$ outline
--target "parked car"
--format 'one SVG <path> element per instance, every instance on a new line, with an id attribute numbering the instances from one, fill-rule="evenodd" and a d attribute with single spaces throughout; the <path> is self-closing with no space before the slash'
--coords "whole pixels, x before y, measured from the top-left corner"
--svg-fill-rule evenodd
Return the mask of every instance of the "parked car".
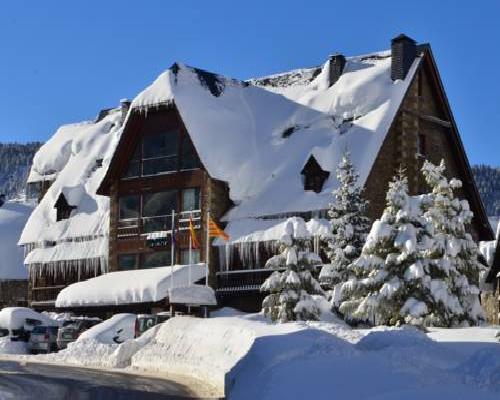
<path id="1" fill-rule="evenodd" d="M 18 341 L 29 342 L 31 331 L 37 326 L 43 325 L 50 326 L 56 326 L 57 322 L 46 316 L 31 309 L 23 307 L 6 307 L 0 311 L 0 337 L 10 337 L 11 341 Z"/>
<path id="2" fill-rule="evenodd" d="M 59 329 L 57 337 L 57 347 L 60 349 L 65 349 L 69 343 L 73 342 L 84 332 L 97 324 L 101 323 L 103 321 L 98 318 L 74 318 L 69 320 L 64 321 L 63 326 Z"/>
<path id="3" fill-rule="evenodd" d="M 141 335 L 150 328 L 167 320 L 170 319 L 171 315 L 170 312 L 162 312 L 157 314 L 141 314 L 137 315 L 136 323 L 135 328 L 135 337 L 139 337 Z"/>
<path id="4" fill-rule="evenodd" d="M 53 352 L 58 350 L 57 345 L 57 336 L 59 327 L 55 326 L 50 326 L 38 325 L 33 328 L 30 335 L 29 344 L 30 351 L 33 355 L 41 352 L 48 353 Z"/>

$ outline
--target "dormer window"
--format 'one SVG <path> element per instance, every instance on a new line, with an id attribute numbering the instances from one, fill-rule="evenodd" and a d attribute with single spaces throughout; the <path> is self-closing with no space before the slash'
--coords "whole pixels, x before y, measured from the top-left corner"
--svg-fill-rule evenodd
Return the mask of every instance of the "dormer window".
<path id="1" fill-rule="evenodd" d="M 303 168 L 301 172 L 304 178 L 304 190 L 310 190 L 319 193 L 322 191 L 324 183 L 329 176 L 330 172 L 323 170 L 317 161 L 314 156 L 311 155 L 306 163 Z"/>
<path id="2" fill-rule="evenodd" d="M 77 208 L 76 206 L 72 205 L 69 204 L 66 198 L 62 192 L 59 196 L 59 197 L 54 206 L 55 209 L 56 207 L 56 221 L 60 221 L 69 218 L 72 210 Z"/>

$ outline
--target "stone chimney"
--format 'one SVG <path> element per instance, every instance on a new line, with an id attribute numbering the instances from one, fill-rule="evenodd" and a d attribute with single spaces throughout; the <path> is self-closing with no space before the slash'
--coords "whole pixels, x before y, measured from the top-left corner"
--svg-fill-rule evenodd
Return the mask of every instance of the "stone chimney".
<path id="1" fill-rule="evenodd" d="M 412 39 L 404 34 L 401 34 L 391 40 L 391 79 L 394 81 L 399 79 L 404 80 L 416 56 L 416 42 Z"/>
<path id="2" fill-rule="evenodd" d="M 346 62 L 346 58 L 341 54 L 337 53 L 330 56 L 329 59 L 329 87 L 333 85 L 339 79 L 343 72 Z"/>
<path id="3" fill-rule="evenodd" d="M 130 108 L 131 103 L 132 102 L 128 99 L 125 98 L 120 100 L 121 110 L 121 124 L 123 124 Z"/>

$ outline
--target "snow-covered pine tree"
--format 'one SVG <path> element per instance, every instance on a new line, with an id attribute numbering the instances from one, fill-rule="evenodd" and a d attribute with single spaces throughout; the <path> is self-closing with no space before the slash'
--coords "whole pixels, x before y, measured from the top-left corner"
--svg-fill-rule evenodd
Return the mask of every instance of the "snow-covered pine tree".
<path id="1" fill-rule="evenodd" d="M 368 202 L 362 198 L 362 188 L 357 185 L 358 175 L 350 159 L 350 154 L 346 151 L 343 155 L 337 169 L 337 178 L 341 185 L 333 191 L 334 201 L 330 204 L 329 215 L 332 228 L 332 237 L 328 242 L 328 250 L 327 254 L 332 263 L 324 265 L 320 273 L 319 280 L 324 287 L 331 290 L 331 300 L 334 307 L 338 306 L 341 300 L 340 286 L 349 279 L 352 274 L 348 267 L 360 254 L 371 224 L 365 214 Z"/>
<path id="2" fill-rule="evenodd" d="M 306 245 L 306 241 L 296 237 L 292 221 L 289 220 L 286 225 L 285 232 L 281 240 L 283 249 L 281 253 L 270 258 L 266 263 L 266 268 L 276 269 L 271 275 L 261 286 L 261 291 L 270 293 L 263 299 L 262 309 L 265 315 L 270 317 L 272 321 L 281 323 L 296 320 L 319 320 L 320 311 L 312 295 L 323 295 L 323 291 L 317 281 L 311 274 L 312 267 L 321 263 L 321 259 L 316 254 L 309 251 Z"/>
<path id="3" fill-rule="evenodd" d="M 409 197 L 407 179 L 402 170 L 390 183 L 386 198 L 386 207 L 381 218 L 374 222 L 360 256 L 350 267 L 355 275 L 341 287 L 347 299 L 341 303 L 340 310 L 348 320 L 365 322 L 376 325 L 398 325 L 402 323 L 422 325 L 427 314 L 435 308 L 425 283 L 430 281 L 427 271 L 425 255 L 431 245 L 429 228 L 422 215 L 421 205 L 425 197 Z"/>
<path id="4" fill-rule="evenodd" d="M 461 180 L 453 178 L 448 180 L 445 175 L 446 166 L 443 159 L 438 166 L 426 161 L 422 168 L 422 172 L 428 185 L 432 190 L 431 196 L 432 202 L 424 214 L 425 218 L 433 225 L 434 231 L 433 239 L 435 243 L 434 249 L 431 255 L 431 275 L 436 278 L 430 282 L 430 289 L 434 297 L 440 301 L 441 309 L 439 324 L 450 326 L 477 324 L 484 321 L 484 314 L 479 301 L 479 291 L 478 287 L 480 272 L 483 267 L 478 258 L 478 248 L 472 237 L 466 230 L 466 226 L 471 222 L 473 215 L 466 200 L 457 199 L 454 192 L 462 186 Z"/>

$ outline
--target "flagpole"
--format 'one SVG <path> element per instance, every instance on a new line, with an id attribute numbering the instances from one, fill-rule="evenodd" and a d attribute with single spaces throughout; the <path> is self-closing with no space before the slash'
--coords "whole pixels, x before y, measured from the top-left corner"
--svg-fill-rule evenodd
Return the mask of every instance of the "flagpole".
<path id="1" fill-rule="evenodd" d="M 209 226 L 210 216 L 210 212 L 211 211 L 207 210 L 206 233 L 206 254 L 205 258 L 206 266 L 206 274 L 205 285 L 208 286 L 209 262 L 209 251 L 210 245 L 209 243 L 210 239 Z"/>
<path id="2" fill-rule="evenodd" d="M 176 211 L 172 210 L 171 219 L 171 275 L 170 284 L 171 288 L 173 288 L 173 284 L 174 266 L 174 232 L 175 216 L 175 212 Z"/>
<path id="3" fill-rule="evenodd" d="M 189 236 L 189 258 L 188 281 L 188 286 L 191 286 L 192 281 L 191 276 L 192 254 L 192 236 L 191 231 L 190 229 Z M 190 228 L 191 230 L 192 222 L 192 213 L 191 211 L 190 218 Z"/>

